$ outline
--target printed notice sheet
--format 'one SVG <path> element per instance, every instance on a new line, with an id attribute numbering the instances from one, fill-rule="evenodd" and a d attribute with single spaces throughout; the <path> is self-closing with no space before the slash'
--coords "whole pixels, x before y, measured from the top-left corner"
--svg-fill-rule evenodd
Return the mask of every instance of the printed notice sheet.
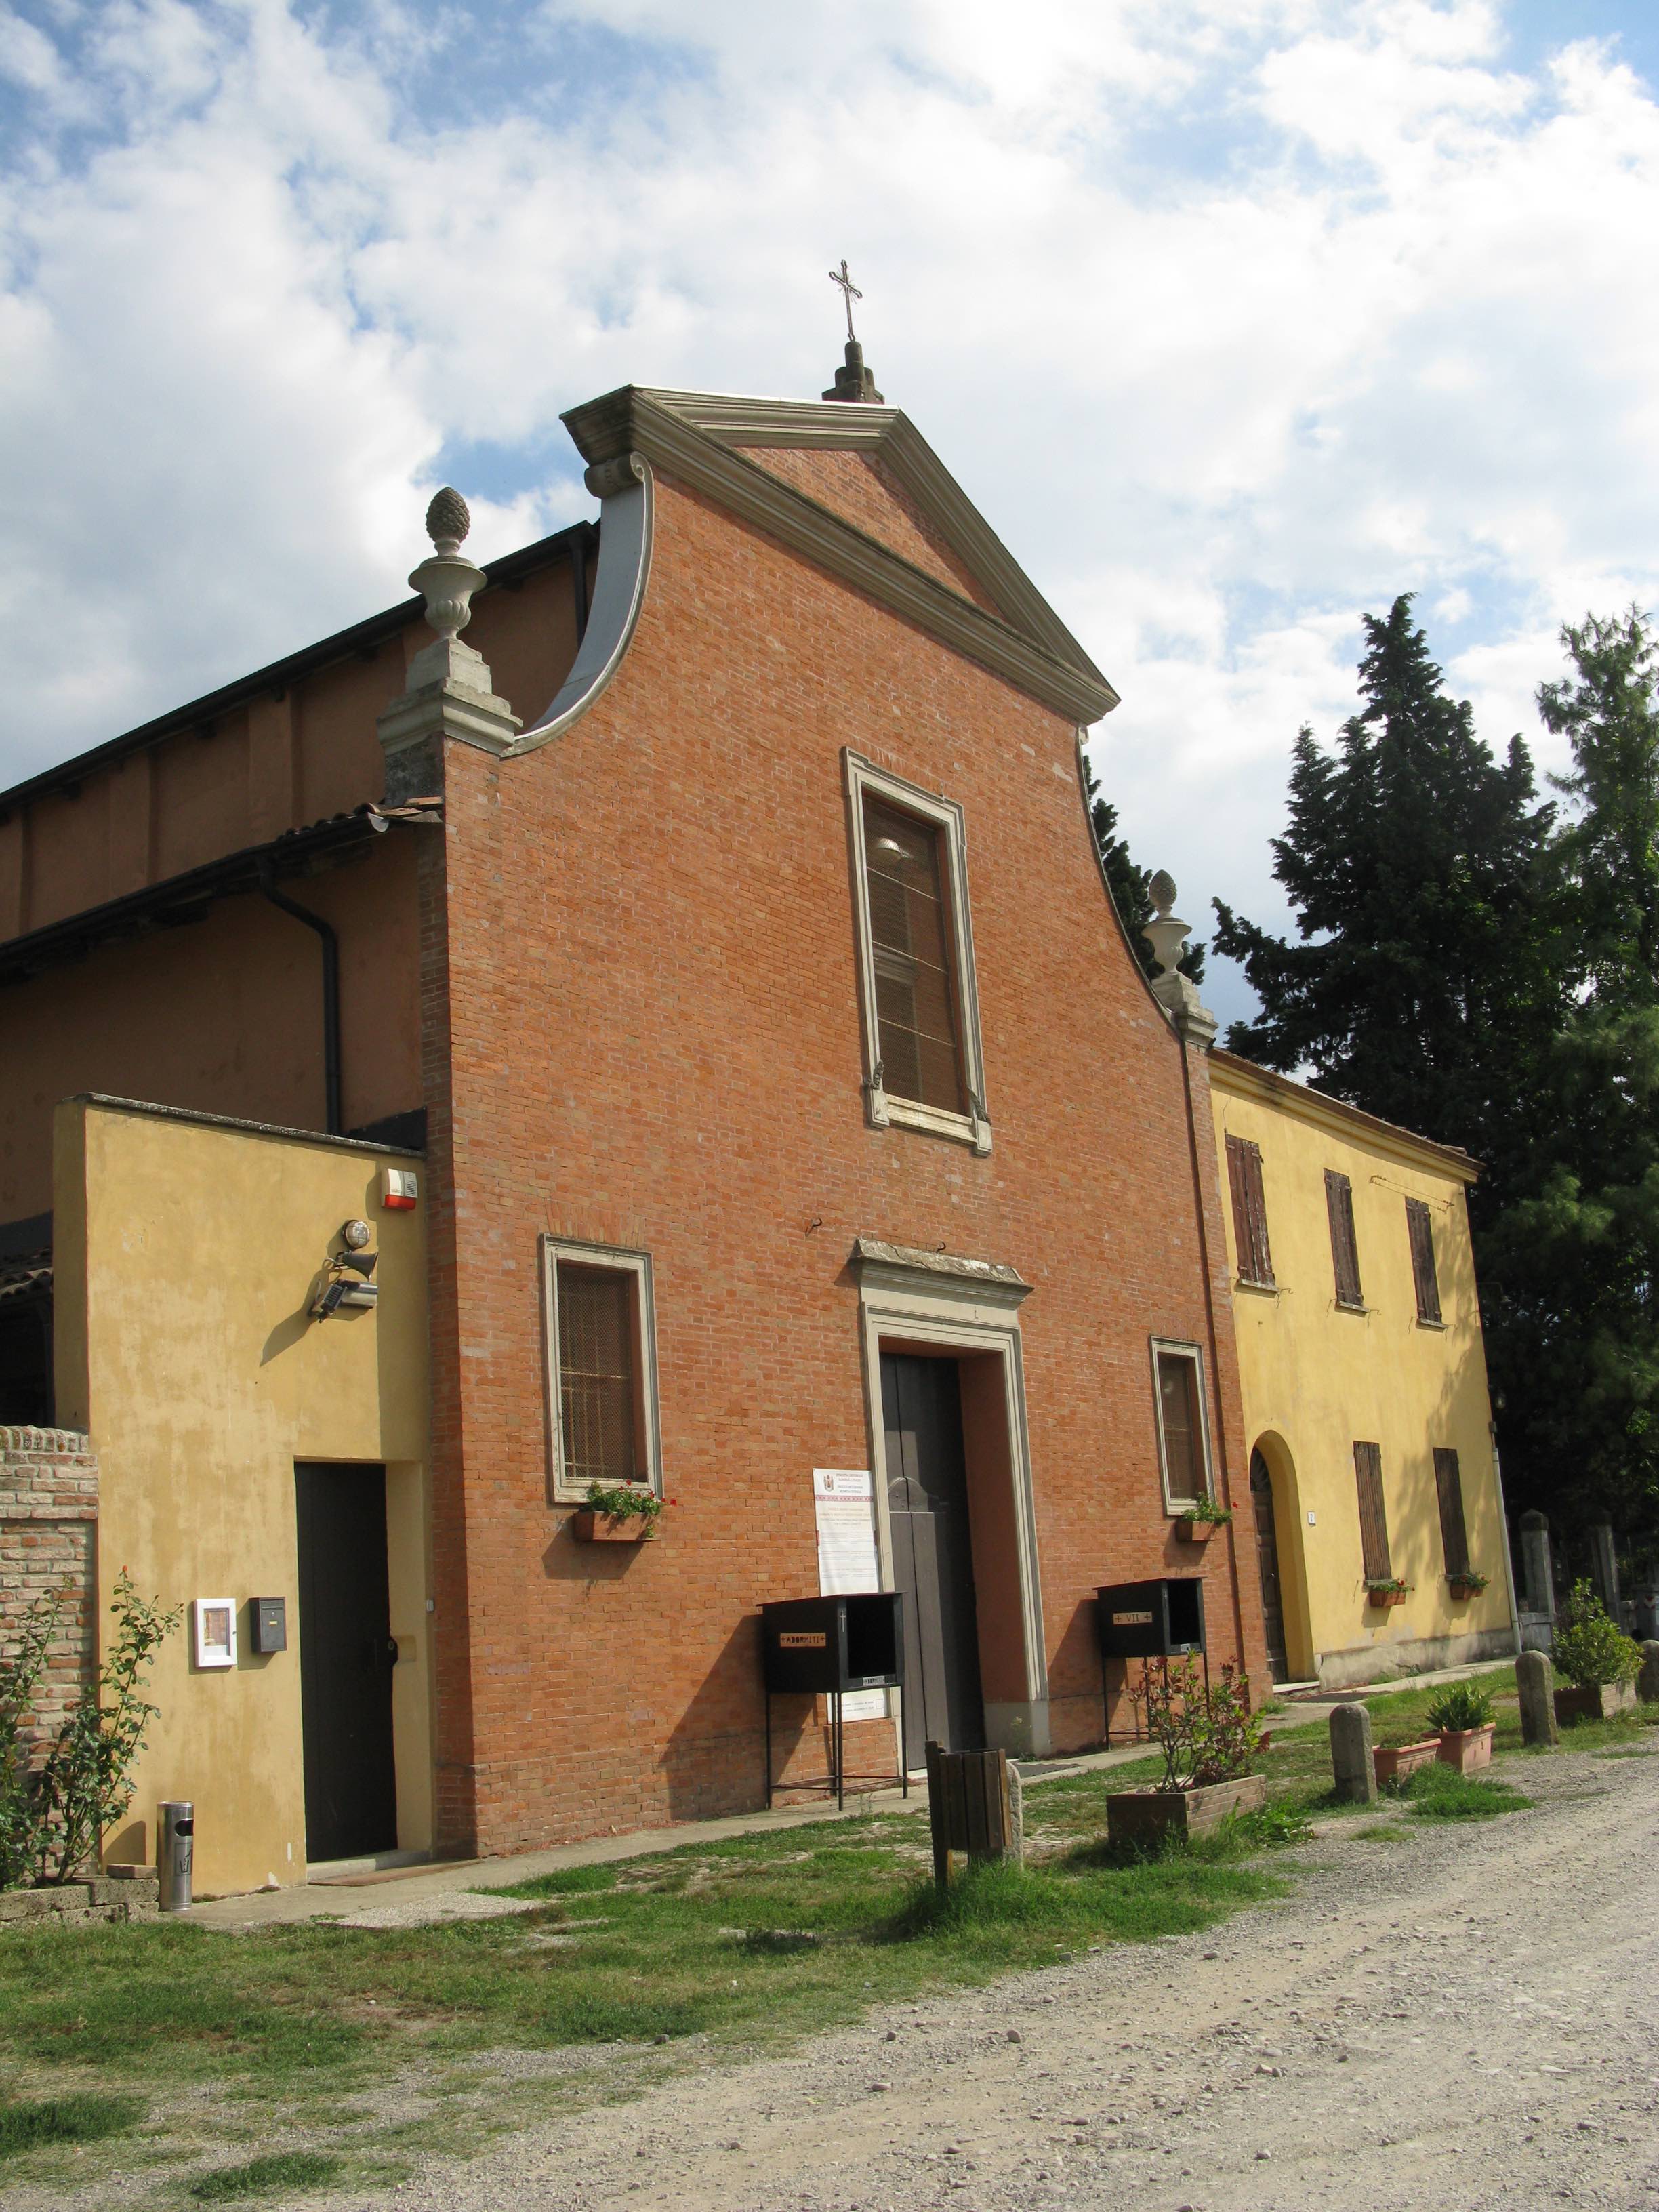
<path id="1" fill-rule="evenodd" d="M 872 1474 L 869 1470 L 813 1469 L 821 1595 L 872 1593 L 879 1588 Z M 848 1692 L 842 1704 L 846 1720 L 883 1717 L 886 1711 L 886 1694 L 881 1691 Z"/>

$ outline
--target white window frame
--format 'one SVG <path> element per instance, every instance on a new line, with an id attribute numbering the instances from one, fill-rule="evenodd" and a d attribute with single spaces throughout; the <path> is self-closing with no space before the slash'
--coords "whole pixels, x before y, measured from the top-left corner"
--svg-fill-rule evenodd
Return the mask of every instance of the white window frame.
<path id="1" fill-rule="evenodd" d="M 865 1058 L 863 1092 L 870 1127 L 902 1126 L 969 1145 L 981 1157 L 992 1150 L 992 1130 L 986 1103 L 982 1047 L 972 939 L 965 848 L 965 818 L 961 805 L 909 782 L 848 749 L 844 751 Z M 870 923 L 864 805 L 866 793 L 924 820 L 941 830 L 950 906 L 949 926 L 964 1087 L 970 1103 L 963 1115 L 896 1097 L 885 1089 L 880 1049 L 873 939 Z"/>
<path id="2" fill-rule="evenodd" d="M 1177 1518 L 1201 1500 L 1213 1501 L 1215 1496 L 1213 1468 L 1203 1352 L 1199 1344 L 1183 1340 L 1153 1338 L 1150 1340 L 1150 1364 L 1162 1492 L 1165 1515 Z M 1163 1401 L 1158 1365 L 1160 1356 L 1187 1358 L 1194 1367 L 1202 1467 L 1203 1488 L 1196 1498 L 1174 1498 L 1170 1492 L 1163 1414 Z"/>
<path id="3" fill-rule="evenodd" d="M 564 1468 L 562 1394 L 559 1365 L 556 1270 L 561 1261 L 632 1277 L 639 1414 L 636 1454 L 642 1463 L 630 1486 L 660 1498 L 665 1494 L 660 1452 L 653 1265 L 649 1253 L 546 1235 L 540 1237 L 541 1273 L 550 1462 L 549 1492 L 554 1504 L 586 1504 L 587 1483 L 568 1480 Z"/>

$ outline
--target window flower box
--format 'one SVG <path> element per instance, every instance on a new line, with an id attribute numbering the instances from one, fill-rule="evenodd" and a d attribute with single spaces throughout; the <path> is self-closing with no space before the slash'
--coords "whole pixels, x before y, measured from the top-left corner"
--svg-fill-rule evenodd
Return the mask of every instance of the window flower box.
<path id="1" fill-rule="evenodd" d="M 1374 1770 L 1378 1786 L 1382 1787 L 1403 1780 L 1411 1774 L 1436 1762 L 1439 1755 L 1441 1737 L 1436 1736 L 1407 1745 L 1393 1747 L 1373 1747 Z"/>
<path id="2" fill-rule="evenodd" d="M 1366 1601 L 1369 1605 L 1378 1609 L 1384 1609 L 1402 1604 L 1409 1593 L 1409 1586 L 1402 1580 L 1395 1578 L 1387 1580 L 1373 1580 L 1366 1583 Z"/>
<path id="3" fill-rule="evenodd" d="M 618 1484 L 605 1486 L 590 1483 L 586 1505 L 573 1516 L 572 1533 L 576 1541 L 639 1544 L 653 1538 L 665 1501 L 650 1490 Z"/>
<path id="4" fill-rule="evenodd" d="M 1474 1729 L 1443 1730 L 1439 1739 L 1438 1759 L 1463 1775 L 1491 1765 L 1496 1723 L 1489 1723 Z"/>
<path id="5" fill-rule="evenodd" d="M 1478 1595 L 1487 1587 L 1488 1577 L 1480 1573 L 1469 1572 L 1449 1576 L 1448 1581 L 1450 1597 L 1454 1602 L 1465 1602 Z"/>
<path id="6" fill-rule="evenodd" d="M 611 1515 L 584 1509 L 578 1510 L 572 1519 L 572 1532 L 575 1540 L 582 1542 L 638 1544 L 653 1540 L 655 1532 L 653 1521 L 637 1515 Z"/>

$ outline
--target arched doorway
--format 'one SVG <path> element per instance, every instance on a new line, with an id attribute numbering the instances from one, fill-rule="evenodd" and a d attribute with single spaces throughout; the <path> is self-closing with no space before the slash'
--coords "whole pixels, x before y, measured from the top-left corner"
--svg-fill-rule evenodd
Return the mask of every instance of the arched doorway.
<path id="1" fill-rule="evenodd" d="M 1267 1463 L 1260 1449 L 1251 1452 L 1249 1479 L 1270 1678 L 1276 1683 L 1290 1680 L 1285 1620 L 1285 1613 L 1271 1476 Z"/>

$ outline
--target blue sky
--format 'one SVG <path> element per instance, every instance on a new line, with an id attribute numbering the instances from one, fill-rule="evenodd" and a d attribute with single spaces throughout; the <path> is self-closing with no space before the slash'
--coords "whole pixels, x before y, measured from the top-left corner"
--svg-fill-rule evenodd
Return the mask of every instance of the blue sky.
<path id="1" fill-rule="evenodd" d="M 1654 597 L 1659 543 L 1659 308 L 1651 269 L 1659 223 L 1659 23 L 1655 11 L 1567 0 L 848 0 L 786 9 L 744 0 L 565 0 L 484 9 L 277 0 L 0 0 L 0 460 L 14 518 L 0 591 L 16 651 L 0 782 L 67 755 L 399 596 L 430 489 L 451 477 L 474 501 L 477 549 L 493 554 L 589 511 L 559 411 L 624 380 L 816 395 L 837 358 L 839 306 L 824 271 L 846 253 L 866 294 L 860 325 L 884 392 L 911 415 L 1122 692 L 1093 755 L 1140 860 L 1173 870 L 1191 915 L 1215 893 L 1264 921 L 1280 913 L 1268 855 L 1297 724 L 1330 733 L 1351 704 L 1359 616 L 1412 589 L 1438 656 L 1492 741 L 1540 737 L 1531 702 L 1564 619 Z M 1224 1015 L 1247 1003 L 1224 970 L 1212 992 Z"/>

